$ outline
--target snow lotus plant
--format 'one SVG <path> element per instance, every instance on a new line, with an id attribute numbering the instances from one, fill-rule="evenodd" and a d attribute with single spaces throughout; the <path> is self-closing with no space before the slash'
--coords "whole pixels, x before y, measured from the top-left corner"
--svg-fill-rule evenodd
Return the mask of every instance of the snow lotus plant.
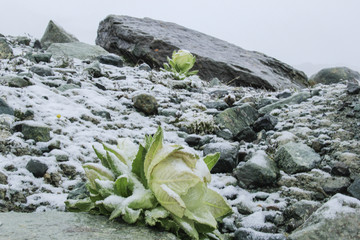
<path id="1" fill-rule="evenodd" d="M 83 166 L 88 179 L 87 188 L 90 193 L 88 198 L 80 200 L 67 200 L 66 204 L 68 211 L 88 211 L 95 213 L 110 215 L 110 220 L 120 217 L 127 223 L 133 223 L 146 224 L 152 226 L 159 226 L 178 235 L 184 234 L 193 239 L 221 239 L 221 235 L 217 229 L 217 221 L 221 219 L 232 212 L 231 208 L 222 196 L 207 187 L 211 179 L 210 171 L 221 155 L 217 153 L 201 158 L 190 149 L 186 149 L 179 145 L 168 145 L 163 143 L 163 132 L 160 126 L 154 136 L 146 136 L 144 143 L 138 146 L 128 139 L 119 140 L 117 147 L 112 148 L 104 144 L 104 151 L 94 149 L 102 164 L 88 163 Z"/>
<path id="2" fill-rule="evenodd" d="M 164 63 L 164 69 L 167 71 L 171 72 L 173 76 L 176 80 L 182 80 L 190 76 L 198 74 L 198 70 L 190 71 L 190 70 L 194 65 L 196 61 L 196 57 L 192 55 L 189 51 L 185 50 L 177 50 L 179 51 L 174 51 L 172 55 L 172 59 L 171 60 L 168 56 L 167 59 L 168 63 Z"/>

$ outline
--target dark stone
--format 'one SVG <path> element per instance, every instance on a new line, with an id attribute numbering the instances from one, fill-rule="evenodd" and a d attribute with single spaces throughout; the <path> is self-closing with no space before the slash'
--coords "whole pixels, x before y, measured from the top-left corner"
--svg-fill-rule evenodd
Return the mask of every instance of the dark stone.
<path id="1" fill-rule="evenodd" d="M 239 180 L 240 186 L 244 186 L 248 188 L 252 188 L 258 186 L 266 186 L 273 185 L 279 177 L 279 171 L 276 166 L 275 162 L 267 156 L 267 155 L 264 151 L 260 150 L 253 154 L 251 158 L 246 162 L 240 162 L 234 171 L 234 175 Z"/>
<path id="2" fill-rule="evenodd" d="M 123 67 L 123 62 L 122 58 L 117 55 L 113 54 L 108 54 L 106 55 L 101 55 L 96 59 L 98 59 L 100 63 L 104 64 L 111 65 L 118 67 Z"/>
<path id="3" fill-rule="evenodd" d="M 134 107 L 139 110 L 139 111 L 144 113 L 147 115 L 153 115 L 158 113 L 158 104 L 156 100 L 152 95 L 146 94 L 142 94 L 134 96 L 132 100 L 134 104 Z"/>
<path id="4" fill-rule="evenodd" d="M 37 38 L 34 42 L 33 47 L 35 49 L 41 49 L 42 47 L 41 43 Z"/>
<path id="5" fill-rule="evenodd" d="M 259 109 L 266 106 L 274 103 L 278 101 L 278 99 L 272 98 L 262 98 L 257 104 L 257 108 Z"/>
<path id="6" fill-rule="evenodd" d="M 28 46 L 30 45 L 31 39 L 27 37 L 23 36 L 19 36 L 21 37 L 17 37 L 16 40 L 18 44 Z"/>
<path id="7" fill-rule="evenodd" d="M 30 68 L 30 71 L 40 76 L 54 76 L 55 74 L 51 68 L 47 66 L 41 65 L 35 65 Z"/>
<path id="8" fill-rule="evenodd" d="M 252 142 L 256 140 L 257 139 L 257 135 L 253 130 L 253 129 L 249 127 L 246 127 L 240 131 L 234 138 L 235 140 L 239 141 Z"/>
<path id="9" fill-rule="evenodd" d="M 0 99 L 0 114 L 5 114 L 14 115 L 14 111 L 1 97 Z"/>
<path id="10" fill-rule="evenodd" d="M 268 114 L 265 115 L 259 118 L 254 122 L 253 127 L 254 131 L 259 132 L 262 130 L 268 131 L 273 130 L 278 122 L 278 119 L 275 117 Z"/>
<path id="11" fill-rule="evenodd" d="M 35 62 L 37 63 L 41 62 L 50 63 L 50 62 L 52 55 L 51 53 L 35 53 L 37 54 L 32 54 L 32 56 Z"/>
<path id="12" fill-rule="evenodd" d="M 147 71 L 147 72 L 151 71 L 151 67 L 147 64 L 146 63 L 142 63 L 138 68 L 140 70 Z"/>
<path id="13" fill-rule="evenodd" d="M 65 164 L 61 164 L 59 165 L 64 174 L 70 178 L 74 178 L 75 177 L 77 173 L 76 171 L 76 167 L 71 165 Z"/>
<path id="14" fill-rule="evenodd" d="M 236 136 L 242 131 L 254 123 L 254 121 L 258 118 L 258 114 L 257 110 L 253 108 L 250 104 L 243 104 L 242 106 L 238 106 L 226 109 L 226 110 L 217 115 L 214 119 L 216 124 L 223 128 L 229 129 L 232 132 L 233 136 Z"/>
<path id="15" fill-rule="evenodd" d="M 345 163 L 341 162 L 336 162 L 332 168 L 331 170 L 331 174 L 339 176 L 343 176 L 347 177 L 350 176 L 350 172 L 349 168 Z"/>
<path id="16" fill-rule="evenodd" d="M 47 170 L 48 170 L 48 166 L 45 164 L 37 160 L 31 160 L 27 163 L 26 168 L 26 169 L 34 175 L 34 176 L 38 178 L 43 177 Z"/>
<path id="17" fill-rule="evenodd" d="M 11 76 L 7 76 L 3 78 L 7 81 L 9 87 L 13 87 L 20 88 L 26 87 L 32 85 L 32 84 L 28 78 L 27 77 Z"/>
<path id="18" fill-rule="evenodd" d="M 61 43 L 78 42 L 79 40 L 74 36 L 68 33 L 60 26 L 55 23 L 51 20 L 50 20 L 44 33 L 41 39 L 41 45 L 46 48 L 47 48 L 53 43 Z"/>
<path id="19" fill-rule="evenodd" d="M 4 184 L 4 185 L 8 184 L 7 177 L 7 175 L 6 175 L 0 171 L 0 184 Z"/>
<path id="20" fill-rule="evenodd" d="M 103 76 L 102 71 L 100 65 L 98 61 L 95 61 L 86 68 L 85 68 L 84 72 L 85 71 L 91 76 L 95 78 L 99 78 L 99 77 Z"/>
<path id="21" fill-rule="evenodd" d="M 13 57 L 13 52 L 11 48 L 5 39 L 6 38 L 0 38 L 0 59 L 7 59 Z"/>
<path id="22" fill-rule="evenodd" d="M 32 125 L 28 123 L 25 123 L 21 124 L 21 131 L 24 137 L 24 139 L 33 139 L 37 142 L 46 142 L 50 140 L 50 128 L 44 126 L 40 126 Z"/>
<path id="23" fill-rule="evenodd" d="M 141 19 L 132 17 L 110 15 L 100 23 L 96 43 L 110 52 L 123 56 L 131 62 L 135 64 L 140 60 L 144 61 L 153 68 L 160 68 L 167 61 L 167 57 L 172 55 L 173 51 L 179 49 L 187 49 L 196 56 L 196 63 L 194 69 L 199 69 L 199 76 L 208 81 L 216 77 L 223 82 L 237 86 L 250 86 L 274 90 L 284 88 L 295 87 L 293 88 L 305 87 L 307 83 L 307 78 L 304 73 L 296 70 L 290 66 L 270 57 L 258 52 L 248 51 L 222 40 L 210 36 L 178 25 L 173 23 L 159 21 L 148 18 Z"/>
<path id="24" fill-rule="evenodd" d="M 280 99 L 287 98 L 291 96 L 292 94 L 289 90 L 285 90 L 276 95 L 277 98 Z"/>
<path id="25" fill-rule="evenodd" d="M 356 178 L 352 184 L 347 188 L 347 191 L 354 197 L 360 200 L 360 178 Z"/>
<path id="26" fill-rule="evenodd" d="M 198 146 L 201 140 L 201 136 L 197 135 L 189 135 L 189 136 L 185 138 L 185 142 L 191 147 L 193 147 Z"/>
<path id="27" fill-rule="evenodd" d="M 332 68 L 328 68 L 324 69 L 321 70 L 310 78 L 309 81 L 310 84 L 313 85 L 320 83 L 327 85 L 328 85 L 341 82 L 345 80 L 353 81 L 356 80 L 360 80 L 360 73 L 356 71 L 350 69 L 346 67 L 336 67 Z"/>
<path id="28" fill-rule="evenodd" d="M 347 92 L 352 95 L 354 94 L 358 94 L 360 91 L 360 87 L 358 83 L 349 82 L 347 85 Z"/>
<path id="29" fill-rule="evenodd" d="M 106 91 L 107 90 L 106 87 L 99 83 L 95 83 L 95 86 L 101 90 Z"/>
<path id="30" fill-rule="evenodd" d="M 237 157 L 239 146 L 237 143 L 223 142 L 220 142 L 216 143 L 210 143 L 205 145 L 203 150 L 204 156 L 218 152 L 220 153 L 220 158 L 216 164 L 211 171 L 213 173 L 231 173 L 236 166 L 238 162 Z"/>
<path id="31" fill-rule="evenodd" d="M 15 117 L 16 117 L 23 121 L 24 120 L 33 120 L 34 118 L 34 111 L 32 110 L 26 110 L 24 114 L 23 112 L 17 110 L 16 112 L 15 110 Z M 19 131 L 21 131 L 20 129 Z"/>

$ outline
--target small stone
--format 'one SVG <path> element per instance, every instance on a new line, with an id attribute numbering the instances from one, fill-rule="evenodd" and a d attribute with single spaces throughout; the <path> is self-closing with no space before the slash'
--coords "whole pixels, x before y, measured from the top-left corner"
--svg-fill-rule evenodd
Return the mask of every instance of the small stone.
<path id="1" fill-rule="evenodd" d="M 95 111 L 93 110 L 91 111 L 95 116 L 99 116 L 106 119 L 106 120 L 111 121 L 111 116 L 109 112 L 105 111 Z"/>
<path id="2" fill-rule="evenodd" d="M 350 174 L 349 168 L 345 163 L 341 162 L 336 162 L 331 170 L 331 174 L 339 176 L 343 176 L 347 177 L 351 175 Z"/>
<path id="3" fill-rule="evenodd" d="M 20 88 L 26 87 L 32 85 L 32 84 L 28 78 L 27 77 L 11 76 L 6 76 L 5 79 L 8 84 L 9 87 L 13 87 Z"/>
<path id="4" fill-rule="evenodd" d="M 233 138 L 233 136 L 232 132 L 228 129 L 224 128 L 226 129 L 220 129 L 216 130 L 216 135 L 226 140 L 229 140 Z"/>
<path id="5" fill-rule="evenodd" d="M 145 115 L 154 115 L 158 113 L 158 104 L 156 100 L 152 95 L 146 94 L 139 94 L 141 95 L 134 96 L 132 100 L 134 104 L 134 107 L 140 111 L 141 112 L 145 113 Z"/>
<path id="6" fill-rule="evenodd" d="M 204 156 L 218 152 L 220 152 L 220 158 L 216 164 L 211 171 L 213 173 L 229 173 L 233 171 L 237 164 L 237 155 L 239 147 L 238 143 L 223 142 L 220 142 L 216 143 L 210 143 L 205 145 L 203 150 Z"/>
<path id="7" fill-rule="evenodd" d="M 54 72 L 50 67 L 42 65 L 35 65 L 30 68 L 30 71 L 40 76 L 55 76 L 55 73 Z"/>
<path id="8" fill-rule="evenodd" d="M 0 184 L 4 184 L 4 185 L 8 184 L 7 177 L 7 175 L 3 174 L 5 173 L 0 172 Z"/>
<path id="9" fill-rule="evenodd" d="M 95 83 L 95 86 L 100 89 L 104 91 L 108 90 L 106 88 L 106 87 L 99 83 Z"/>
<path id="10" fill-rule="evenodd" d="M 36 53 L 38 54 L 33 54 L 32 56 L 34 59 L 36 63 L 42 62 L 49 63 L 50 63 L 50 62 L 52 55 L 51 53 Z"/>
<path id="11" fill-rule="evenodd" d="M 354 182 L 348 187 L 347 191 L 354 197 L 360 200 L 360 178 L 356 178 Z"/>
<path id="12" fill-rule="evenodd" d="M 212 79 L 209 83 L 209 87 L 212 87 L 220 85 L 221 83 L 219 79 L 215 77 L 215 78 Z"/>
<path id="13" fill-rule="evenodd" d="M 57 87 L 57 91 L 58 90 L 62 92 L 64 92 L 68 90 L 74 89 L 78 89 L 81 87 L 75 84 L 63 84 L 65 85 L 61 85 L 60 87 Z"/>
<path id="14" fill-rule="evenodd" d="M 7 42 L 4 38 L 0 38 L 0 59 L 7 59 L 12 57 L 13 56 L 13 52 L 11 48 Z"/>
<path id="15" fill-rule="evenodd" d="M 262 130 L 268 131 L 273 130 L 278 122 L 278 119 L 275 117 L 268 114 L 265 115 L 259 118 L 254 122 L 253 127 L 254 131 L 259 132 Z"/>
<path id="16" fill-rule="evenodd" d="M 360 92 L 360 87 L 358 83 L 349 82 L 347 85 L 347 90 L 348 94 L 352 95 L 357 94 Z"/>
<path id="17" fill-rule="evenodd" d="M 14 115 L 14 111 L 1 97 L 0 99 L 0 114 L 5 114 Z"/>
<path id="18" fill-rule="evenodd" d="M 50 134 L 50 128 L 43 126 L 32 125 L 28 123 L 24 123 L 22 124 L 21 125 L 21 131 L 24 136 L 24 139 L 33 139 L 37 142 L 46 142 L 50 140 L 51 139 Z"/>
<path id="19" fill-rule="evenodd" d="M 291 91 L 287 89 L 288 90 L 285 90 L 276 95 L 276 96 L 278 99 L 282 99 L 290 97 L 292 95 Z"/>
<path id="20" fill-rule="evenodd" d="M 95 78 L 98 78 L 103 76 L 102 71 L 100 65 L 98 61 L 95 61 L 86 68 L 83 70 L 86 72 L 91 76 Z"/>
<path id="21" fill-rule="evenodd" d="M 257 139 L 257 135 L 253 130 L 253 129 L 249 127 L 246 127 L 240 131 L 234 138 L 235 140 L 239 141 L 252 142 L 256 140 Z"/>
<path id="22" fill-rule="evenodd" d="M 123 62 L 122 58 L 117 55 L 113 54 L 108 54 L 106 55 L 102 55 L 97 58 L 98 59 L 100 63 L 104 64 L 111 65 L 118 67 L 123 67 Z"/>
<path id="23" fill-rule="evenodd" d="M 147 71 L 147 72 L 151 71 L 151 67 L 147 64 L 145 63 L 143 63 L 139 65 L 138 69 L 140 70 Z"/>
<path id="24" fill-rule="evenodd" d="M 61 169 L 65 175 L 66 176 L 70 177 L 71 178 L 75 177 L 77 172 L 76 171 L 76 167 L 71 165 L 65 164 L 61 164 L 59 165 Z"/>
<path id="25" fill-rule="evenodd" d="M 201 136 L 192 134 L 193 135 L 190 135 L 185 138 L 185 142 L 191 147 L 198 146 L 201 140 Z"/>
<path id="26" fill-rule="evenodd" d="M 36 49 L 41 49 L 42 47 L 41 42 L 37 39 L 36 39 L 33 44 L 33 48 Z"/>
<path id="27" fill-rule="evenodd" d="M 23 36 L 20 36 L 16 38 L 16 41 L 19 43 L 17 44 L 28 46 L 30 45 L 31 39 L 27 37 Z"/>
<path id="28" fill-rule="evenodd" d="M 48 168 L 49 167 L 45 164 L 37 160 L 31 160 L 27 163 L 26 168 L 29 172 L 30 172 L 36 177 L 38 178 L 43 177 L 46 172 Z"/>

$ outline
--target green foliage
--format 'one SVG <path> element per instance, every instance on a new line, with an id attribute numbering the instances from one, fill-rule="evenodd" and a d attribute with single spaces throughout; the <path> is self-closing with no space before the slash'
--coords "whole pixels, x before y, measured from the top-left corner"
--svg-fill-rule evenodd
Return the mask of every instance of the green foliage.
<path id="1" fill-rule="evenodd" d="M 66 200 L 67 210 L 76 212 L 83 211 L 94 213 L 110 215 L 110 219 L 121 218 L 129 224 L 138 223 L 161 227 L 178 235 L 184 234 L 193 239 L 221 239 L 221 235 L 217 230 L 217 222 L 233 211 L 222 196 L 207 187 L 211 179 L 210 171 L 221 155 L 217 153 L 201 158 L 191 150 L 178 145 L 167 145 L 163 143 L 163 132 L 160 126 L 154 137 L 146 136 L 144 143 L 138 146 L 127 139 L 119 140 L 116 148 L 103 145 L 104 152 L 94 148 L 96 154 L 101 161 L 101 164 L 89 163 L 83 165 L 88 181 L 86 185 L 90 194 L 89 198 L 80 200 Z"/>
<path id="2" fill-rule="evenodd" d="M 168 63 L 164 63 L 164 70 L 172 73 L 172 76 L 177 80 L 182 80 L 190 76 L 198 74 L 198 70 L 190 71 L 190 70 L 194 65 L 196 61 L 196 57 L 192 55 L 189 51 L 183 50 L 179 50 L 178 52 L 174 51 L 171 60 L 168 56 L 167 59 Z"/>

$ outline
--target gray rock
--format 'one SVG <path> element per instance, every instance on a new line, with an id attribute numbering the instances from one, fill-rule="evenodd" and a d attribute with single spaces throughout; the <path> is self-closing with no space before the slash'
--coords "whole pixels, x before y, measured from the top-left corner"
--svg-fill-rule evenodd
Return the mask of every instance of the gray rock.
<path id="1" fill-rule="evenodd" d="M 43 177 L 48 169 L 48 167 L 47 165 L 43 163 L 38 160 L 33 160 L 33 159 L 29 161 L 26 166 L 26 169 L 30 172 L 37 178 Z"/>
<path id="2" fill-rule="evenodd" d="M 3 172 L 0 171 L 0 184 L 4 184 L 4 185 L 8 184 L 7 178 L 7 174 L 6 176 Z"/>
<path id="3" fill-rule="evenodd" d="M 151 228 L 126 224 L 116 221 L 109 221 L 107 217 L 85 213 L 76 213 L 64 212 L 48 211 L 39 213 L 18 213 L 14 212 L 0 213 L 0 221 L 1 237 L 5 239 L 31 239 L 46 240 L 50 238 L 54 240 L 72 239 L 83 240 L 93 239 L 96 240 L 104 239 L 111 240 L 119 239 L 154 240 L 178 240 L 176 236 L 168 232 L 164 232 L 160 231 L 155 228 Z"/>
<path id="4" fill-rule="evenodd" d="M 285 171 L 287 173 L 291 174 L 310 170 L 314 168 L 316 164 L 320 162 L 320 155 L 316 153 L 313 149 L 304 144 L 300 143 L 290 142 L 281 146 L 277 151 L 274 159 L 280 169 Z"/>
<path id="5" fill-rule="evenodd" d="M 111 121 L 111 116 L 109 112 L 107 111 L 96 111 L 92 110 L 91 112 L 96 116 L 99 116 L 106 119 L 106 120 Z"/>
<path id="6" fill-rule="evenodd" d="M 347 92 L 352 95 L 353 94 L 358 94 L 360 91 L 360 87 L 358 83 L 349 82 L 347 85 Z"/>
<path id="7" fill-rule="evenodd" d="M 98 33 L 96 43 L 109 51 L 123 56 L 135 64 L 139 60 L 143 60 L 153 68 L 159 68 L 167 61 L 166 57 L 171 56 L 173 51 L 179 49 L 184 49 L 188 50 L 196 56 L 197 60 L 194 69 L 199 69 L 199 76 L 204 79 L 209 81 L 215 77 L 226 83 L 238 86 L 251 86 L 270 89 L 272 90 L 291 87 L 300 88 L 306 86 L 307 82 L 307 78 L 305 74 L 275 59 L 258 52 L 248 51 L 227 42 L 187 28 L 172 23 L 155 20 L 148 18 L 141 19 L 132 17 L 110 15 L 101 22 L 98 29 Z M 199 42 L 202 43 L 200 47 Z"/>
<path id="8" fill-rule="evenodd" d="M 209 83 L 209 87 L 212 87 L 217 86 L 221 84 L 221 82 L 218 78 L 214 77 L 216 78 L 211 79 Z"/>
<path id="9" fill-rule="evenodd" d="M 62 58 L 66 57 L 71 58 L 76 58 L 82 60 L 91 59 L 95 59 L 100 56 L 109 54 L 108 53 L 108 52 L 99 46 L 96 46 L 80 42 L 73 42 L 69 43 L 54 43 L 46 50 L 51 53 L 52 53 L 54 58 Z"/>
<path id="10" fill-rule="evenodd" d="M 59 166 L 63 172 L 65 176 L 67 176 L 72 179 L 73 178 L 77 175 L 76 167 L 75 166 L 63 163 L 59 165 Z"/>
<path id="11" fill-rule="evenodd" d="M 91 76 L 95 78 L 98 78 L 102 76 L 103 75 L 102 72 L 100 65 L 98 61 L 94 61 L 96 62 L 91 63 L 89 66 L 84 69 L 84 71 L 88 73 Z"/>
<path id="12" fill-rule="evenodd" d="M 246 127 L 240 131 L 234 138 L 235 140 L 239 141 L 252 142 L 256 140 L 257 139 L 257 135 L 253 130 L 253 129 L 249 127 Z"/>
<path id="13" fill-rule="evenodd" d="M 354 197 L 360 200 L 360 178 L 356 178 L 352 184 L 347 188 L 347 191 Z"/>
<path id="14" fill-rule="evenodd" d="M 310 77 L 309 82 L 312 86 L 313 85 L 320 83 L 327 85 L 341 82 L 342 81 L 347 80 L 352 81 L 356 80 L 360 80 L 360 73 L 356 71 L 350 69 L 346 67 L 336 67 L 332 68 L 328 68 L 320 70 L 319 72 Z"/>
<path id="15" fill-rule="evenodd" d="M 237 164 L 237 156 L 239 148 L 239 147 L 238 143 L 223 142 L 220 142 L 216 143 L 210 143 L 205 145 L 203 150 L 204 156 L 218 152 L 220 152 L 220 158 L 218 162 L 216 164 L 211 171 L 213 173 L 231 173 L 236 166 Z"/>
<path id="16" fill-rule="evenodd" d="M 147 115 L 153 115 L 158 113 L 158 104 L 156 100 L 152 95 L 146 94 L 140 94 L 135 96 L 134 96 L 132 100 L 134 104 L 134 107 L 139 110 L 139 111 L 144 113 Z"/>
<path id="17" fill-rule="evenodd" d="M 227 104 L 223 101 L 211 101 L 209 102 L 204 102 L 204 105 L 209 109 L 213 108 L 221 111 L 226 109 L 229 108 L 228 104 Z"/>
<path id="18" fill-rule="evenodd" d="M 348 167 L 345 163 L 341 162 L 336 162 L 332 168 L 331 170 L 331 174 L 339 176 L 350 176 L 350 174 L 349 165 Z"/>
<path id="19" fill-rule="evenodd" d="M 216 124 L 218 124 L 221 128 L 225 128 L 230 130 L 234 137 L 235 136 L 236 136 L 242 131 L 246 128 L 253 124 L 256 119 L 258 118 L 258 114 L 257 110 L 253 108 L 250 104 L 243 104 L 242 106 L 238 106 L 226 109 L 215 117 L 214 119 Z"/>
<path id="20" fill-rule="evenodd" d="M 291 97 L 280 100 L 272 104 L 264 106 L 258 110 L 260 114 L 264 114 L 268 113 L 277 108 L 281 108 L 285 106 L 285 105 L 289 105 L 298 104 L 306 100 L 311 97 L 311 94 L 308 92 L 300 92 L 298 93 L 291 96 Z"/>
<path id="21" fill-rule="evenodd" d="M 359 231 L 360 221 L 360 201 L 356 199 L 340 194 L 336 194 L 327 202 L 308 218 L 302 226 L 294 231 L 289 237 L 289 240 L 306 240 L 310 239 L 345 240 L 360 239 Z"/>
<path id="22" fill-rule="evenodd" d="M 228 129 L 220 129 L 216 131 L 216 135 L 226 140 L 230 140 L 233 139 L 234 136 L 233 136 L 232 132 Z"/>
<path id="23" fill-rule="evenodd" d="M 122 58 L 117 55 L 113 54 L 108 54 L 104 55 L 101 55 L 97 57 L 98 61 L 103 64 L 112 65 L 118 67 L 123 67 L 123 62 Z"/>
<path id="24" fill-rule="evenodd" d="M 290 97 L 292 94 L 290 91 L 290 90 L 287 89 L 277 94 L 276 96 L 278 99 L 282 99 Z"/>
<path id="25" fill-rule="evenodd" d="M 24 36 L 20 36 L 16 38 L 16 42 L 21 45 L 29 46 L 31 41 L 32 40 L 28 37 Z"/>
<path id="26" fill-rule="evenodd" d="M 50 62 L 52 55 L 51 53 L 34 53 L 36 54 L 32 54 L 32 56 L 35 62 L 37 63 L 41 62 L 50 63 Z"/>
<path id="27" fill-rule="evenodd" d="M 275 117 L 268 114 L 265 115 L 259 118 L 254 122 L 253 127 L 254 131 L 258 132 L 262 130 L 268 131 L 273 130 L 278 122 L 278 119 Z"/>
<path id="28" fill-rule="evenodd" d="M 9 75 L 7 76 L 0 77 L 0 82 L 3 81 L 7 82 L 8 86 L 10 87 L 14 87 L 21 88 L 26 87 L 32 85 L 32 84 L 27 77 L 24 77 L 16 76 Z"/>
<path id="29" fill-rule="evenodd" d="M 191 135 L 190 135 L 185 138 L 185 142 L 191 147 L 193 147 L 198 146 L 201 140 L 201 136 L 193 134 Z"/>
<path id="30" fill-rule="evenodd" d="M 241 228 L 237 229 L 234 236 L 234 240 L 286 240 L 286 237 L 282 234 L 276 234 L 259 232 L 249 228 Z"/>
<path id="31" fill-rule="evenodd" d="M 45 126 L 34 125 L 30 123 L 25 123 L 21 124 L 21 131 L 24 137 L 24 139 L 33 139 L 37 142 L 46 142 L 50 140 L 51 139 L 50 134 L 50 128 L 49 128 Z"/>
<path id="32" fill-rule="evenodd" d="M 255 152 L 251 158 L 246 162 L 242 162 L 238 165 L 234 171 L 234 174 L 240 183 L 240 186 L 245 185 L 246 187 L 265 186 L 273 185 L 276 181 L 279 176 L 279 171 L 277 167 L 275 162 L 269 158 L 265 152 L 261 150 Z"/>
<path id="33" fill-rule="evenodd" d="M 147 64 L 145 63 L 143 63 L 139 65 L 138 69 L 140 70 L 147 71 L 147 72 L 151 71 L 151 67 Z"/>
<path id="34" fill-rule="evenodd" d="M 44 33 L 41 39 L 41 43 L 42 47 L 48 48 L 52 43 L 62 43 L 77 42 L 79 41 L 76 37 L 71 34 L 67 32 L 59 25 L 54 22 L 55 21 L 50 20 Z"/>
<path id="35" fill-rule="evenodd" d="M 55 74 L 54 72 L 50 67 L 42 65 L 35 65 L 30 68 L 30 71 L 40 76 L 54 76 Z"/>
<path id="36" fill-rule="evenodd" d="M 0 59 L 7 59 L 13 57 L 13 52 L 11 48 L 5 39 L 0 37 Z"/>
<path id="37" fill-rule="evenodd" d="M 5 114 L 14 115 L 14 111 L 1 97 L 0 99 L 0 114 Z"/>
<path id="38" fill-rule="evenodd" d="M 288 218 L 293 218 L 300 219 L 304 221 L 314 212 L 321 206 L 321 203 L 313 201 L 304 200 L 300 200 L 295 203 L 287 208 L 284 212 L 285 217 Z"/>
<path id="39" fill-rule="evenodd" d="M 342 193 L 346 192 L 346 190 L 349 186 L 350 185 L 350 181 L 349 178 L 343 177 L 328 177 L 330 178 L 326 178 L 322 181 L 321 182 L 321 186 L 325 193 L 329 194 Z"/>
<path id="40" fill-rule="evenodd" d="M 65 84 L 63 85 L 62 85 L 58 87 L 57 86 L 57 90 L 62 91 L 60 92 L 65 92 L 65 91 L 73 89 L 77 89 L 81 87 L 75 84 Z"/>

